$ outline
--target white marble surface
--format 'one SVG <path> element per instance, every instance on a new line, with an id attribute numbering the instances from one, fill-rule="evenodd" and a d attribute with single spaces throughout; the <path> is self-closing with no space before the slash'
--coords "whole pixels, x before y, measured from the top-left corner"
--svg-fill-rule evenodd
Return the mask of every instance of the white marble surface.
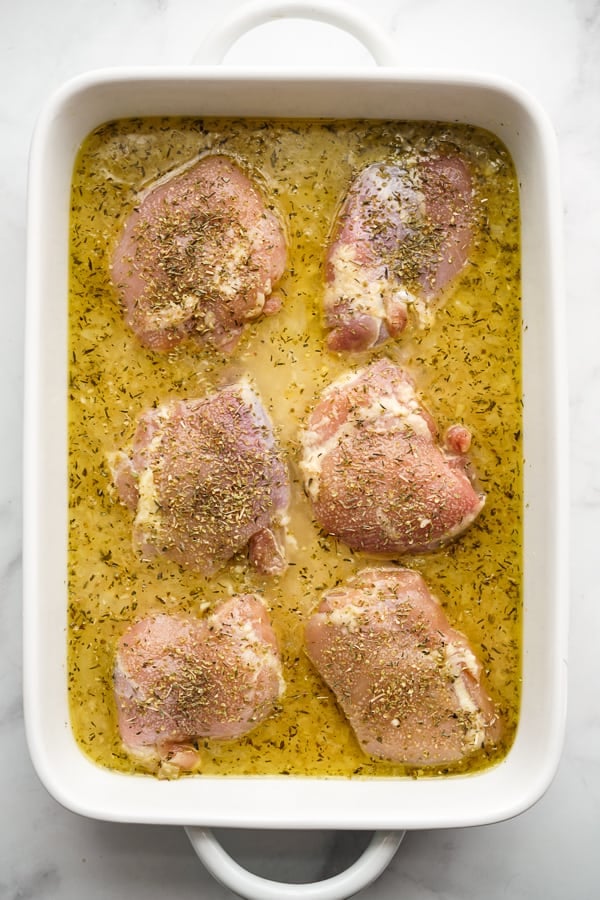
<path id="1" fill-rule="evenodd" d="M 570 700 L 564 753 L 556 779 L 540 803 L 513 821 L 485 827 L 409 834 L 390 868 L 360 897 L 463 900 L 595 898 L 600 896 L 597 871 L 600 840 L 600 675 L 597 545 L 600 534 L 600 301 L 600 3 L 595 0 L 371 0 L 361 5 L 394 39 L 402 65 L 459 68 L 501 74 L 518 81 L 544 104 L 557 130 L 562 162 L 567 280 L 571 437 L 571 568 Z M 214 882 L 197 861 L 182 829 L 108 824 L 81 819 L 60 807 L 41 786 L 30 764 L 24 735 L 21 699 L 21 462 L 26 176 L 28 148 L 34 121 L 48 94 L 72 75 L 101 65 L 187 63 L 207 30 L 240 1 L 164 0 L 2 0 L 0 7 L 0 189 L 2 345 L 0 363 L 2 437 L 0 455 L 0 898 L 39 900 L 202 898 L 213 900 L 234 896 Z M 276 876 L 314 876 L 343 861 L 354 839 L 310 834 L 279 842 L 233 835 L 241 859 Z M 332 44 L 329 37 L 310 39 L 311 59 L 362 63 L 366 57 L 349 41 Z M 306 62 L 303 50 L 286 48 L 274 53 L 275 61 Z M 255 36 L 242 53 L 261 52 L 265 39 Z"/>

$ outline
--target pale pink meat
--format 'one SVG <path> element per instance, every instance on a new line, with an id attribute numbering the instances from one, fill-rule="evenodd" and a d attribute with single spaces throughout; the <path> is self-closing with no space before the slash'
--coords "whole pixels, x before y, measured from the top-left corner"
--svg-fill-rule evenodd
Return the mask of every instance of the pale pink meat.
<path id="1" fill-rule="evenodd" d="M 165 760 L 182 769 L 196 768 L 200 757 L 195 741 L 199 738 L 233 739 L 248 733 L 273 713 L 284 688 L 281 663 L 276 640 L 265 606 L 258 597 L 249 594 L 236 596 L 221 603 L 206 620 L 183 615 L 158 614 L 138 621 L 125 632 L 118 642 L 114 670 L 114 687 L 120 734 L 127 751 L 142 758 Z"/>
<path id="2" fill-rule="evenodd" d="M 193 166 L 158 183 L 142 197 L 127 219 L 112 259 L 112 279 L 120 295 L 126 321 L 144 346 L 157 350 L 167 350 L 187 339 L 214 346 L 227 354 L 235 347 L 247 323 L 261 316 L 276 313 L 280 306 L 280 298 L 272 292 L 283 273 L 286 263 L 286 239 L 279 217 L 266 203 L 258 188 L 232 160 L 222 155 L 205 156 Z"/>
<path id="3" fill-rule="evenodd" d="M 397 164 L 375 163 L 362 170 L 352 183 L 340 211 L 327 252 L 324 306 L 329 348 L 336 351 L 364 351 L 398 335 L 406 328 L 411 308 L 418 321 L 425 321 L 430 308 L 446 286 L 465 265 L 471 236 L 472 194 L 470 172 L 460 157 L 441 156 L 414 163 L 410 168 Z"/>
<path id="4" fill-rule="evenodd" d="M 456 425 L 448 429 L 445 446 L 438 444 L 436 424 L 418 398 L 412 381 L 405 371 L 387 359 L 382 359 L 336 380 L 324 393 L 310 416 L 302 437 L 302 468 L 306 492 L 312 501 L 315 518 L 325 532 L 338 537 L 353 549 L 390 557 L 433 550 L 460 534 L 474 521 L 484 505 L 484 496 L 474 488 L 467 454 L 471 438 L 466 426 Z"/>
<path id="5" fill-rule="evenodd" d="M 134 511 L 133 545 L 144 560 L 162 554 L 183 566 L 209 575 L 221 568 L 234 554 L 248 547 L 251 561 L 264 574 L 280 574 L 285 567 L 284 527 L 289 496 L 289 477 L 274 437 L 271 423 L 257 393 L 246 379 L 201 399 L 174 400 L 141 415 L 131 450 L 112 454 L 109 459 L 116 488 L 122 502 Z"/>
<path id="6" fill-rule="evenodd" d="M 333 692 L 366 754 L 406 765 L 437 766 L 459 762 L 484 746 L 492 746 L 500 737 L 501 725 L 497 710 L 481 683 L 482 667 L 465 636 L 451 627 L 441 606 L 418 572 L 400 568 L 373 568 L 364 570 L 346 583 L 327 592 L 306 626 L 305 642 L 309 657 Z"/>

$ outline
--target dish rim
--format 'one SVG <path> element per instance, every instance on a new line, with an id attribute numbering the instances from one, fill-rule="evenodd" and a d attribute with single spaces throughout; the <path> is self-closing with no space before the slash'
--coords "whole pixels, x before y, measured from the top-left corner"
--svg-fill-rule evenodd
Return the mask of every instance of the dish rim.
<path id="1" fill-rule="evenodd" d="M 536 101 L 507 80 L 469 74 L 436 72 L 406 73 L 399 69 L 298 71 L 185 67 L 98 70 L 74 78 L 55 93 L 40 116 L 32 141 L 29 178 L 24 446 L 24 607 L 24 701 L 27 741 L 34 766 L 45 787 L 63 806 L 82 815 L 112 821 L 249 827 L 332 828 L 432 828 L 479 824 L 505 819 L 524 811 L 543 795 L 555 775 L 563 745 L 566 702 L 567 596 L 566 373 L 561 248 L 558 157 L 551 125 Z M 485 105 L 494 98 L 498 128 L 494 131 L 507 145 L 516 164 L 521 190 L 535 195 L 539 216 L 537 236 L 527 235 L 527 246 L 546 270 L 536 273 L 545 289 L 542 320 L 535 335 L 524 312 L 523 345 L 540 352 L 544 389 L 539 374 L 524 378 L 525 415 L 529 396 L 542 401 L 550 424 L 537 414 L 534 421 L 548 441 L 545 447 L 526 425 L 525 500 L 535 506 L 535 516 L 526 510 L 525 543 L 524 673 L 536 660 L 545 673 L 543 697 L 538 683 L 544 741 L 537 739 L 539 754 L 533 762 L 519 732 L 505 760 L 480 773 L 443 779 L 338 779 L 296 776 L 207 777 L 163 783 L 149 776 L 132 776 L 100 768 L 78 749 L 65 716 L 66 670 L 56 648 L 57 624 L 42 603 L 46 587 L 57 586 L 57 563 L 48 559 L 49 552 L 60 554 L 59 529 L 44 529 L 54 521 L 45 504 L 60 496 L 60 487 L 46 483 L 56 470 L 56 452 L 49 465 L 45 451 L 57 447 L 50 423 L 61 402 L 56 386 L 52 349 L 65 345 L 60 323 L 52 326 L 44 301 L 59 292 L 53 280 L 62 269 L 49 248 L 61 245 L 60 235 L 48 233 L 54 190 L 47 177 L 58 165 L 64 178 L 66 148 L 79 128 L 82 138 L 92 129 L 83 124 L 93 111 L 115 102 L 116 95 L 143 110 L 171 95 L 178 109 L 195 102 L 217 108 L 228 96 L 231 110 L 247 104 L 246 117 L 267 117 L 286 100 L 298 118 L 321 118 L 325 109 L 365 106 L 382 95 L 409 111 L 423 103 L 432 110 L 432 93 L 448 109 L 470 108 L 480 117 L 494 118 Z M 545 565 L 548 600 L 543 617 L 536 602 L 538 620 L 531 620 L 529 596 L 534 589 L 526 562 L 533 552 L 538 577 Z M 62 669 L 65 691 L 59 720 L 53 723 L 46 711 L 47 692 L 56 703 L 57 671 Z M 544 500 L 528 496 L 527 483 L 536 480 L 535 465 L 542 466 L 546 476 Z M 498 119 L 498 107 L 519 117 L 517 124 Z M 534 625 L 547 631 L 544 647 L 533 631 Z M 66 596 L 60 623 L 65 649 Z M 389 118 L 433 120 L 439 117 L 405 115 Z M 384 118 L 388 115 L 345 115 L 336 118 Z M 524 677 L 524 701 L 534 709 Z M 308 100 L 320 115 L 305 115 Z M 535 166 L 522 146 L 530 141 Z M 540 544 L 534 529 L 543 529 L 544 539 Z M 62 250 L 68 247 L 68 234 L 62 234 Z M 199 116 L 216 115 L 213 111 L 196 111 Z M 233 84 L 237 89 L 235 102 L 230 98 Z M 201 100 L 193 89 L 204 87 Z M 60 582 L 65 590 L 66 565 Z M 51 633 L 53 645 L 44 646 Z"/>

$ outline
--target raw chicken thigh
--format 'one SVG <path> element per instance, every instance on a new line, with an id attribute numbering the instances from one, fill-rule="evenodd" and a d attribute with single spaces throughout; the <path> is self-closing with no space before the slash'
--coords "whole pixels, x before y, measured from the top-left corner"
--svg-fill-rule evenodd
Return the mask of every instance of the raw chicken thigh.
<path id="1" fill-rule="evenodd" d="M 182 769 L 195 768 L 199 761 L 199 752 L 192 742 L 201 737 L 231 739 L 245 735 L 271 714 L 284 690 L 281 664 L 275 636 L 263 603 L 255 595 L 238 595 L 220 604 L 208 618 L 203 620 L 189 616 L 160 614 L 143 619 L 129 628 L 118 643 L 114 672 L 114 687 L 121 738 L 128 752 L 148 761 L 162 759 Z"/>
<path id="2" fill-rule="evenodd" d="M 467 466 L 467 454 L 472 436 L 464 426 L 454 424 L 446 433 L 446 447 L 438 444 L 436 426 L 428 412 L 421 406 L 410 377 L 399 367 L 387 359 L 381 359 L 360 370 L 341 377 L 326 390 L 310 416 L 302 437 L 303 451 L 301 463 L 306 491 L 312 502 L 316 519 L 325 531 L 340 538 L 354 550 L 389 556 L 433 550 L 463 532 L 474 520 L 484 505 L 484 497 L 474 489 Z"/>
<path id="3" fill-rule="evenodd" d="M 410 167 L 393 164 L 376 163 L 365 168 L 352 183 L 341 209 L 327 254 L 324 304 L 329 348 L 336 351 L 363 351 L 397 336 L 407 326 L 409 306 L 413 308 L 420 321 L 426 321 L 428 308 L 448 283 L 465 264 L 471 235 L 470 226 L 472 195 L 470 173 L 459 157 L 444 156 L 419 162 Z"/>
<path id="4" fill-rule="evenodd" d="M 130 453 L 115 453 L 109 458 L 116 488 L 122 501 L 136 512 L 133 531 L 134 546 L 145 560 L 163 554 L 183 566 L 210 575 L 224 565 L 234 554 L 248 546 L 251 561 L 264 574 L 277 574 L 284 570 L 283 529 L 289 497 L 288 475 L 275 443 L 272 426 L 256 392 L 245 378 L 202 399 L 174 400 L 141 415 Z"/>
<path id="5" fill-rule="evenodd" d="M 494 705 L 481 684 L 482 668 L 465 637 L 451 627 L 441 607 L 419 574 L 408 569 L 368 568 L 341 586 L 328 591 L 306 626 L 306 648 L 310 658 L 335 695 L 366 754 L 408 765 L 442 765 L 457 762 L 483 746 L 499 739 L 501 727 Z"/>
<path id="6" fill-rule="evenodd" d="M 216 155 L 205 157 L 185 171 L 157 184 L 144 196 L 128 218 L 113 257 L 112 279 L 121 295 L 126 321 L 144 346 L 165 351 L 188 338 L 212 345 L 224 352 L 231 352 L 237 343 L 246 323 L 262 315 L 270 315 L 279 309 L 280 301 L 272 292 L 286 265 L 286 240 L 280 220 L 267 206 L 255 184 L 226 156 Z"/>

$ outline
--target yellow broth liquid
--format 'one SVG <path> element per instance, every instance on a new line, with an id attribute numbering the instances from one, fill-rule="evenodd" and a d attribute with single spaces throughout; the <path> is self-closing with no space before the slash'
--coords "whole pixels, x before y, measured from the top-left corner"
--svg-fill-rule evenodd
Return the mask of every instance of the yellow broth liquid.
<path id="1" fill-rule="evenodd" d="M 72 729 L 83 751 L 99 764 L 126 772 L 148 771 L 124 751 L 119 737 L 112 688 L 115 643 L 133 620 L 158 612 L 204 615 L 221 599 L 237 592 L 258 592 L 266 599 L 280 646 L 287 689 L 275 714 L 245 737 L 234 741 L 200 740 L 203 773 L 350 776 L 443 774 L 479 770 L 504 757 L 513 740 L 518 718 L 521 668 L 522 490 L 520 343 L 521 323 L 518 187 L 512 162 L 504 146 L 490 133 L 460 125 L 371 121 L 281 121 L 165 118 L 114 121 L 88 135 L 76 160 L 71 194 L 69 460 L 70 483 L 68 676 Z M 444 607 L 450 623 L 466 635 L 483 663 L 488 688 L 505 720 L 504 737 L 497 749 L 483 750 L 457 766 L 420 770 L 366 757 L 331 694 L 306 657 L 303 647 L 303 627 L 324 591 L 376 560 L 354 552 L 316 527 L 299 478 L 299 428 L 325 386 L 342 373 L 384 354 L 409 369 L 425 404 L 443 431 L 454 422 L 463 422 L 473 434 L 471 456 L 488 503 L 474 525 L 449 546 L 427 555 L 399 558 L 396 562 L 419 570 Z M 172 397 L 201 397 L 244 371 L 254 378 L 289 463 L 292 483 L 290 566 L 281 578 L 260 577 L 240 554 L 209 581 L 165 559 L 142 562 L 132 550 L 132 513 L 118 502 L 112 487 L 106 454 L 129 446 L 139 413 Z M 142 348 L 125 324 L 109 274 L 110 257 L 120 230 L 139 193 L 158 179 L 209 152 L 227 153 L 256 179 L 269 203 L 280 211 L 289 239 L 289 264 L 280 288 L 285 301 L 279 314 L 250 325 L 232 357 L 186 344 L 164 355 Z M 324 253 L 335 216 L 352 177 L 370 162 L 403 158 L 416 152 L 461 152 L 472 172 L 477 221 L 468 265 L 452 285 L 431 326 L 410 330 L 376 352 L 346 359 L 327 351 L 321 315 Z"/>

